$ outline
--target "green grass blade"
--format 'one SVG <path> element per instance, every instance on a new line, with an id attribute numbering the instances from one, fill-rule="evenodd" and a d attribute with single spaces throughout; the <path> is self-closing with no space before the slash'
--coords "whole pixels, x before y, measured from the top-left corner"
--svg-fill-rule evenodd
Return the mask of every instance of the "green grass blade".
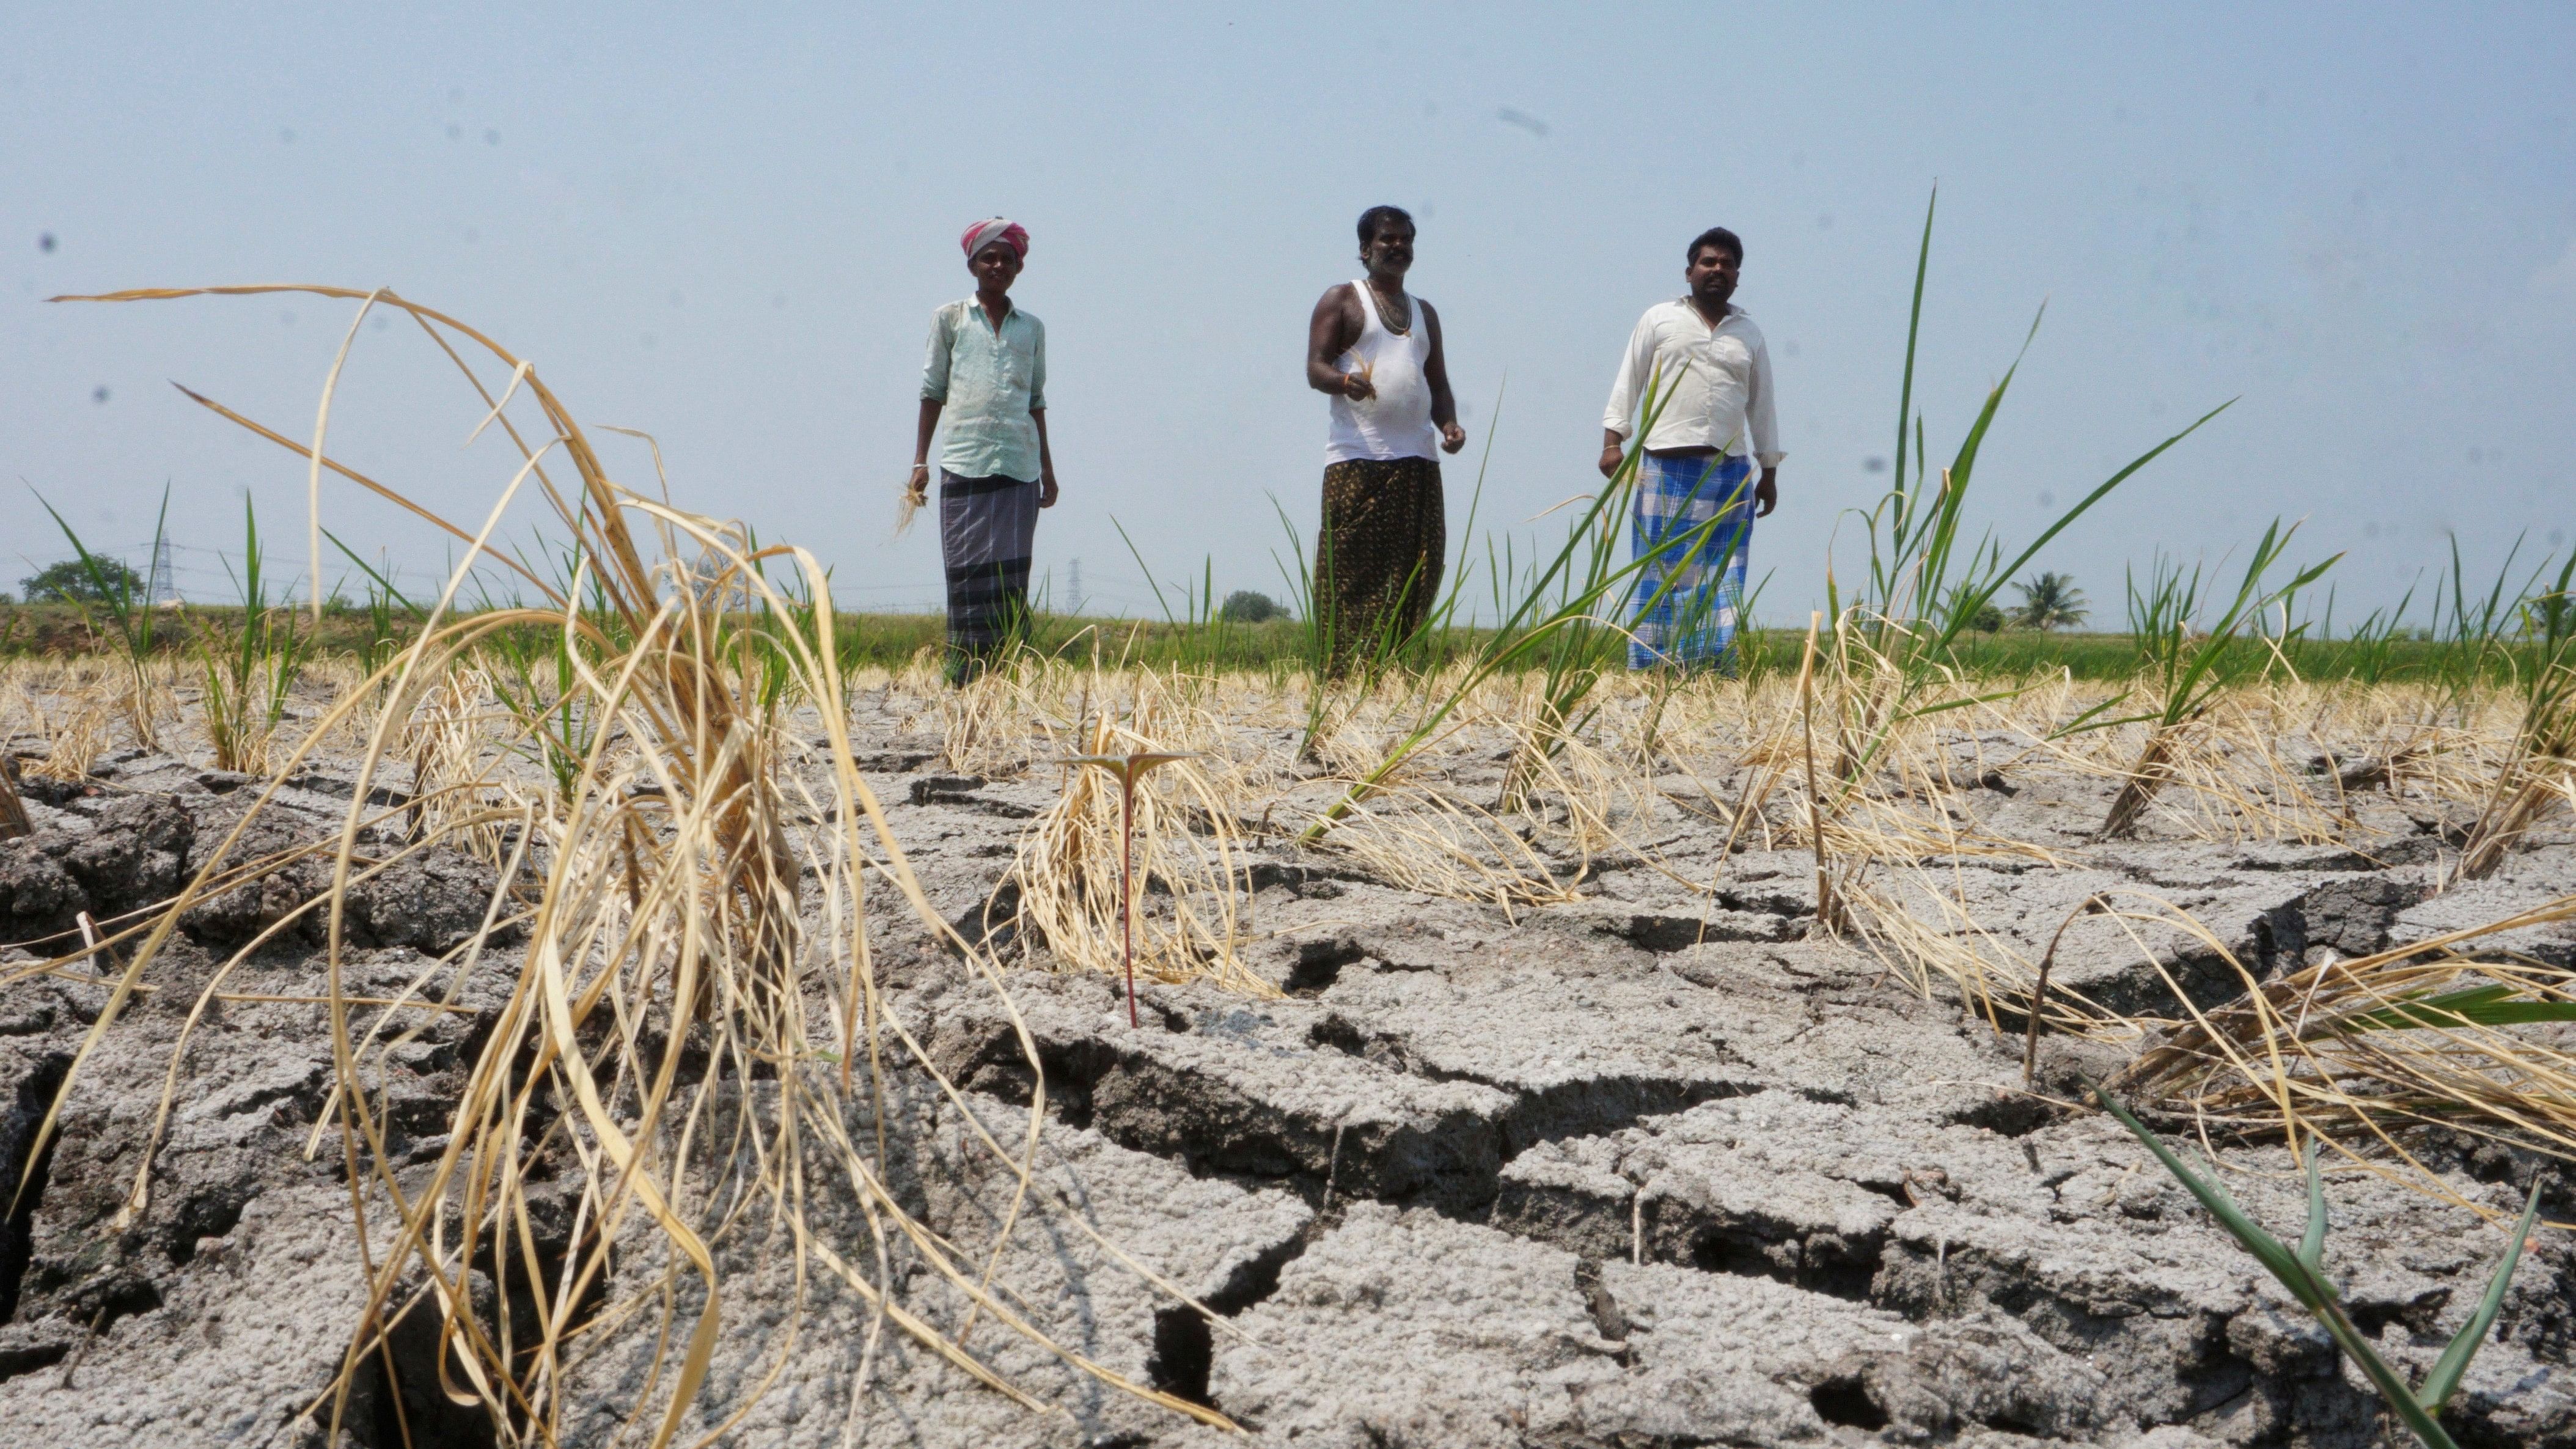
<path id="1" fill-rule="evenodd" d="M 1936 645 L 1946 649 L 1965 628 L 1968 619 L 2028 563 L 2047 544 L 2104 497 L 2152 461 L 2234 405 L 2231 398 L 2124 466 L 2051 523 L 2006 567 L 1995 574 L 1956 613 Z"/>
<path id="2" fill-rule="evenodd" d="M 1918 255 L 1918 265 L 1913 287 L 1900 397 L 1900 408 L 1893 476 L 1895 487 L 1900 494 L 1904 491 L 1908 454 L 1907 428 L 1912 415 L 1911 400 L 1917 356 L 1922 305 L 1928 271 L 1928 254 L 1937 204 L 1938 188 L 1936 183 L 1928 202 Z"/>
<path id="3" fill-rule="evenodd" d="M 2109 712 L 2127 700 L 2135 690 L 2124 689 L 2085 710 L 2064 724 L 2051 729 L 2046 738 L 2052 741 L 2095 730 L 2113 728 L 2129 723 L 2139 722 L 2152 717 L 2140 715 L 2108 719 Z"/>
<path id="4" fill-rule="evenodd" d="M 416 616 L 424 612 L 419 606 L 399 591 L 390 579 L 359 556 L 326 528 L 322 533 L 345 557 L 383 591 L 386 598 Z"/>
<path id="5" fill-rule="evenodd" d="M 2576 1002 L 2533 1000 L 2518 997 L 2519 988 L 2500 983 L 2402 1001 L 2388 1006 L 2323 1023 L 2325 1034 L 2336 1035 L 2361 1031 L 2478 1026 L 2482 1027 L 2576 1021 Z"/>
<path id="6" fill-rule="evenodd" d="M 2247 1216 L 2223 1187 L 2203 1180 L 2157 1137 L 2106 1092 L 2095 1089 L 2094 1098 L 2156 1156 L 2162 1165 L 2269 1271 L 2311 1311 L 2321 1310 L 2329 1300 L 2319 1277 L 2309 1272 L 2298 1256 Z"/>
<path id="7" fill-rule="evenodd" d="M 1113 515 L 1111 521 L 1131 555 L 1138 563 L 1150 587 L 1156 593 L 1157 605 L 1167 624 L 1177 626 L 1178 621 L 1173 614 L 1168 600 L 1151 566 L 1146 562 L 1121 523 Z"/>
<path id="8" fill-rule="evenodd" d="M 2481 1347 L 2500 1310 L 2504 1295 L 2529 1237 L 2537 1211 L 2541 1184 L 2536 1176 L 2525 1206 L 2496 1272 L 2475 1312 L 2448 1346 L 2416 1394 L 2417 1401 L 2426 1412 L 2438 1411 L 2453 1396 L 2474 1354 Z"/>

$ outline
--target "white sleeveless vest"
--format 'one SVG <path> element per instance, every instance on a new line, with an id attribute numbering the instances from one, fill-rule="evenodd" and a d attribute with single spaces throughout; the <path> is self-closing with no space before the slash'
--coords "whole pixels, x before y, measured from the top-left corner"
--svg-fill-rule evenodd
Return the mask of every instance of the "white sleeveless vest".
<path id="1" fill-rule="evenodd" d="M 1387 460 L 1410 457 L 1437 458 L 1440 436 L 1430 417 L 1431 397 L 1424 371 L 1429 353 L 1429 328 L 1421 298 L 1409 297 L 1412 317 L 1407 334 L 1397 335 L 1386 330 L 1364 279 L 1352 283 L 1363 321 L 1360 338 L 1335 363 L 1343 375 L 1365 371 L 1377 395 L 1358 403 L 1340 394 L 1330 398 L 1331 422 L 1326 461 Z"/>

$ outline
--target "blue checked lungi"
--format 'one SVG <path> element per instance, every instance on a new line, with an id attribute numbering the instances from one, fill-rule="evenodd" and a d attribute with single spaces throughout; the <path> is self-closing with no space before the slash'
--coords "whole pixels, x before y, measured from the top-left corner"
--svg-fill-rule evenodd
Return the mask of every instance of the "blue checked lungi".
<path id="1" fill-rule="evenodd" d="M 1753 514 L 1751 471 L 1748 458 L 1701 455 L 1664 458 L 1648 455 L 1640 459 L 1632 532 L 1632 558 L 1643 558 L 1665 541 L 1719 520 L 1695 546 L 1681 542 L 1643 566 L 1635 577 L 1629 667 L 1641 670 L 1665 663 L 1733 671 L 1731 650 L 1742 607 Z"/>

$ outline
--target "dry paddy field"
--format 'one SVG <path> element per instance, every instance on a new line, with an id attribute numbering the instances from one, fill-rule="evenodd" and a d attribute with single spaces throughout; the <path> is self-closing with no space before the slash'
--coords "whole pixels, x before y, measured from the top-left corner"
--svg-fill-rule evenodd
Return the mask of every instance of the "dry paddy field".
<path id="1" fill-rule="evenodd" d="M 1603 683 L 1581 731 L 1540 729 L 1533 683 L 1485 681 L 1414 755 L 1350 802 L 1441 686 L 1401 681 L 1312 710 L 1303 681 L 1032 664 L 951 693 L 924 667 L 840 679 L 825 663 L 681 645 L 686 621 L 530 702 L 461 635 L 372 685 L 338 663 L 307 670 L 277 731 L 220 771 L 191 678 L 88 661 L 13 665 L 0 707 L 29 833 L 1 842 L 0 1030 L 0 1440 L 26 1445 L 1009 1445 L 1618 1446 L 1823 1444 L 2369 1446 L 2405 1433 L 2315 1321 L 2087 1093 L 2105 1083 L 2294 1242 L 2308 1198 L 2288 1134 L 2323 1143 L 2327 1268 L 2356 1327 L 2416 1378 L 2476 1307 L 2534 1181 L 2544 1221 L 2576 1220 L 2567 1026 L 2405 1007 L 2449 992 L 2562 1004 L 2576 964 L 2576 848 L 2558 775 L 2479 879 L 2460 861 L 2514 756 L 2515 698 L 2264 682 L 2230 689 L 2167 750 L 2162 786 L 2126 839 L 2098 835 L 2145 742 L 2138 726 L 2051 739 L 2099 695 L 2055 684 L 1911 722 L 1861 767 L 1844 754 L 1868 681 Z M 2554 1226 L 2534 1239 L 2444 1422 L 2464 1445 L 2576 1445 L 2576 1251 Z M 1143 771 L 1124 825 L 1119 770 L 1139 752 L 1181 756 Z"/>

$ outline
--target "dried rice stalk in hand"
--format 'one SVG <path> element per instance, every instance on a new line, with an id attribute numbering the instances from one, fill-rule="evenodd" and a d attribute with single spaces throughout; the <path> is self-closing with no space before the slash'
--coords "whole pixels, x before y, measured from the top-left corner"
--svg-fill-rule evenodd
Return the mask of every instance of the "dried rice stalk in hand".
<path id="1" fill-rule="evenodd" d="M 926 476 L 920 485 L 915 486 L 908 477 L 905 486 L 900 490 L 894 534 L 898 538 L 904 536 L 913 524 L 919 512 L 927 501 L 928 489 Z"/>

